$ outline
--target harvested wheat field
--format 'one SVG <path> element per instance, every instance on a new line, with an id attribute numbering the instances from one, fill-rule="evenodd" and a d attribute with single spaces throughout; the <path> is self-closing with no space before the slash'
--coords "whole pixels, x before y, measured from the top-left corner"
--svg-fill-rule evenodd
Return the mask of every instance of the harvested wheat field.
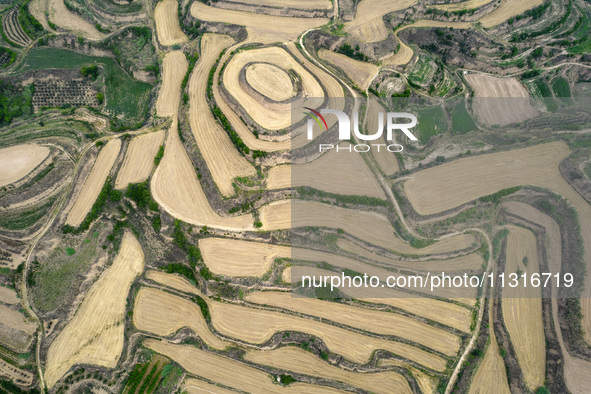
<path id="1" fill-rule="evenodd" d="M 491 330 L 488 345 L 486 349 L 485 354 L 480 363 L 477 370 L 472 379 L 469 392 L 471 394 L 510 394 L 506 371 L 503 359 L 500 353 L 494 332 Z"/>
<path id="2" fill-rule="evenodd" d="M 162 84 L 156 104 L 157 115 L 163 117 L 172 116 L 177 114 L 180 101 L 181 92 L 180 89 L 182 81 L 188 69 L 188 63 L 184 54 L 182 51 L 173 51 L 166 54 L 163 60 L 162 67 L 163 67 Z"/>
<path id="3" fill-rule="evenodd" d="M 20 302 L 20 300 L 18 296 L 17 295 L 16 291 L 10 288 L 2 286 L 0 286 L 0 301 L 1 303 L 10 304 L 16 304 Z"/>
<path id="4" fill-rule="evenodd" d="M 481 7 L 487 4 L 492 2 L 494 0 L 468 0 L 463 2 L 444 4 L 439 4 L 431 5 L 431 7 L 445 11 L 449 11 L 451 12 L 456 11 L 476 9 Z"/>
<path id="5" fill-rule="evenodd" d="M 193 165 L 180 140 L 177 130 L 177 121 L 175 117 L 169 131 L 164 156 L 152 177 L 151 184 L 151 191 L 154 198 L 164 210 L 174 217 L 195 225 L 201 226 L 205 225 L 217 228 L 243 230 L 253 228 L 253 215 L 245 215 L 233 217 L 221 217 L 212 209 L 202 188 Z"/>
<path id="6" fill-rule="evenodd" d="M 388 149 L 373 149 L 371 152 L 380 169 L 385 176 L 391 176 L 399 171 L 399 165 L 394 153 L 386 151 Z M 373 134 L 378 128 L 378 115 L 380 112 L 385 113 L 385 109 L 381 106 L 377 100 L 368 100 L 368 107 L 366 117 L 366 128 L 368 134 Z M 386 144 L 385 136 L 381 136 L 374 142 L 378 144 Z"/>
<path id="7" fill-rule="evenodd" d="M 162 45 L 167 46 L 178 44 L 188 41 L 187 37 L 180 28 L 178 13 L 178 2 L 175 0 L 162 0 L 156 5 L 154 13 L 155 20 L 158 39 Z"/>
<path id="8" fill-rule="evenodd" d="M 340 69 L 362 90 L 366 90 L 372 79 L 377 73 L 379 69 L 376 65 L 369 63 L 356 60 L 342 54 L 323 49 L 321 49 L 318 53 L 319 58 L 326 61 Z"/>
<path id="9" fill-rule="evenodd" d="M 332 2 L 328 0 L 239 0 L 238 3 L 261 6 L 267 6 L 277 8 L 301 9 L 310 10 L 325 10 L 332 9 Z"/>
<path id="10" fill-rule="evenodd" d="M 23 145 L 18 145 L 6 148 L 0 149 L 0 187 L 13 183 L 24 177 L 32 171 L 48 157 L 50 150 L 48 147 L 32 144 L 27 144 Z"/>
<path id="11" fill-rule="evenodd" d="M 65 224 L 75 227 L 81 224 L 92 207 L 102 188 L 119 154 L 121 146 L 121 139 L 115 138 L 107 143 L 100 152 L 96 160 L 90 173 L 84 182 L 82 188 L 77 196 L 74 204 L 68 214 Z"/>
<path id="12" fill-rule="evenodd" d="M 372 0 L 362 0 L 357 6 L 355 17 L 352 21 L 345 24 L 345 30 L 359 40 L 366 42 L 378 42 L 386 39 L 389 33 L 383 21 L 383 17 L 387 14 L 410 7 L 418 2 L 415 0 L 398 0 L 394 1 Z"/>
<path id="13" fill-rule="evenodd" d="M 290 76 L 286 71 L 274 65 L 266 63 L 254 63 L 245 67 L 245 79 L 249 86 L 261 94 L 274 101 L 284 101 L 294 96 L 296 92 Z"/>
<path id="14" fill-rule="evenodd" d="M 501 78 L 483 74 L 472 73 L 464 76 L 470 85 L 474 90 L 473 111 L 479 121 L 487 125 L 493 125 L 497 124 L 501 126 L 523 121 L 529 119 L 538 115 L 538 112 L 531 106 L 528 93 L 524 86 L 515 78 Z"/>
<path id="15" fill-rule="evenodd" d="M 492 12 L 479 20 L 484 28 L 490 28 L 498 25 L 506 21 L 512 17 L 523 13 L 526 11 L 542 4 L 543 0 L 502 0 L 501 5 Z"/>
<path id="16" fill-rule="evenodd" d="M 349 209 L 316 202 L 302 201 L 280 200 L 264 206 L 260 211 L 261 221 L 265 230 L 289 229 L 308 226 L 336 228 L 340 228 L 351 235 L 369 243 L 378 246 L 403 254 L 426 254 L 447 253 L 467 248 L 471 246 L 474 240 L 473 235 L 463 234 L 450 237 L 444 239 L 424 248 L 418 249 L 412 247 L 407 243 L 396 236 L 393 228 L 387 218 L 380 214 L 372 212 Z M 298 213 L 292 217 L 293 208 Z"/>
<path id="17" fill-rule="evenodd" d="M 263 365 L 267 365 L 278 369 L 291 371 L 302 374 L 340 381 L 369 392 L 389 394 L 394 393 L 412 393 L 407 381 L 399 374 L 395 372 L 363 373 L 358 373 L 345 370 L 331 365 L 312 354 L 296 347 L 287 346 L 269 351 L 251 351 L 247 353 L 244 358 L 248 361 Z"/>
<path id="18" fill-rule="evenodd" d="M 182 387 L 184 392 L 191 394 L 216 393 L 214 394 L 235 394 L 236 391 L 228 389 L 223 388 L 217 385 L 211 384 L 199 379 L 191 378 L 185 378 L 184 382 Z"/>
<path id="19" fill-rule="evenodd" d="M 267 272 L 273 263 L 275 258 L 288 257 L 291 255 L 291 248 L 289 247 L 256 242 L 219 238 L 203 238 L 199 240 L 199 246 L 205 263 L 211 272 L 220 275 L 235 277 L 260 276 Z"/>
<path id="20" fill-rule="evenodd" d="M 411 372 L 418 384 L 421 393 L 426 393 L 433 394 L 437 392 L 437 384 L 438 380 L 428 375 L 413 367 L 411 367 L 397 360 L 393 359 L 379 358 L 377 365 L 381 367 L 400 367 L 407 368 Z"/>
<path id="21" fill-rule="evenodd" d="M 224 198 L 236 194 L 232 185 L 234 178 L 251 176 L 257 174 L 255 169 L 237 150 L 227 133 L 213 116 L 206 100 L 206 94 L 209 72 L 221 51 L 231 45 L 235 41 L 228 36 L 213 34 L 205 34 L 201 40 L 201 55 L 191 75 L 188 86 L 190 107 L 189 118 L 191 130 L 194 136 L 200 151 L 204 158 L 215 182 Z"/>
<path id="22" fill-rule="evenodd" d="M 562 194 L 561 187 L 555 189 L 556 182 L 562 180 L 558 167 L 559 163 L 571 154 L 569 148 L 562 142 L 553 142 L 525 148 L 461 159 L 421 171 L 413 175 L 404 185 L 404 189 L 415 210 L 422 215 L 429 215 L 444 211 L 474 200 L 497 192 L 503 189 L 521 185 L 529 185 L 553 189 Z"/>
<path id="23" fill-rule="evenodd" d="M 140 330 L 161 336 L 169 336 L 184 327 L 188 327 L 198 335 L 207 345 L 217 349 L 224 349 L 227 345 L 212 333 L 208 328 L 204 318 L 198 305 L 190 301 L 161 290 L 147 287 L 142 287 L 138 293 L 135 302 L 133 320 L 135 326 Z"/>
<path id="24" fill-rule="evenodd" d="M 155 282 L 179 291 L 184 292 L 190 294 L 195 294 L 204 297 L 204 295 L 192 284 L 188 280 L 181 276 L 176 274 L 172 274 L 157 270 L 150 270 L 146 272 L 146 278 Z"/>
<path id="25" fill-rule="evenodd" d="M 33 322 L 28 320 L 24 314 L 7 306 L 0 304 L 0 343 L 19 353 L 25 353 L 31 344 L 33 339 L 33 335 L 37 329 L 37 325 Z"/>
<path id="26" fill-rule="evenodd" d="M 267 185 L 268 189 L 293 188 L 303 186 L 308 186 L 328 192 L 343 195 L 355 195 L 386 199 L 385 194 L 361 155 L 356 153 L 342 152 L 331 150 L 310 163 L 304 164 L 275 166 L 269 170 Z M 351 146 L 347 141 L 339 145 L 344 148 Z"/>
<path id="27" fill-rule="evenodd" d="M 165 133 L 165 129 L 160 131 L 144 134 L 132 139 L 127 150 L 124 161 L 116 179 L 115 186 L 116 189 L 125 189 L 129 183 L 140 183 L 148 179 L 154 167 L 154 159 L 164 141 Z"/>
<path id="28" fill-rule="evenodd" d="M 323 25 L 330 21 L 326 18 L 308 18 L 286 17 L 274 16 L 255 13 L 224 9 L 206 5 L 200 2 L 194 2 L 191 6 L 191 13 L 194 18 L 204 21 L 213 22 L 220 22 L 242 26 L 246 27 L 250 40 L 263 43 L 271 43 L 289 41 L 295 41 L 300 34 L 309 29 Z"/>
<path id="29" fill-rule="evenodd" d="M 95 26 L 80 16 L 68 10 L 64 3 L 64 0 L 48 0 L 48 19 L 57 26 L 73 33 L 77 35 L 93 41 L 98 41 L 102 40 L 106 37 L 105 34 L 98 31 Z"/>
<path id="30" fill-rule="evenodd" d="M 262 344 L 271 338 L 274 334 L 284 331 L 300 331 L 320 338 L 326 345 L 330 351 L 337 353 L 353 362 L 361 364 L 368 362 L 373 352 L 379 349 L 386 350 L 437 371 L 445 370 L 446 361 L 438 356 L 410 345 L 389 340 L 371 337 L 350 331 L 331 325 L 278 312 L 256 309 L 225 303 L 210 301 L 209 305 L 213 325 L 217 331 L 227 336 L 255 344 Z"/>
<path id="31" fill-rule="evenodd" d="M 420 344 L 450 356 L 455 355 L 460 348 L 460 340 L 457 336 L 439 328 L 434 327 L 405 316 L 394 313 L 371 310 L 328 301 L 311 298 L 294 298 L 290 292 L 265 291 L 250 293 L 244 299 L 253 303 L 277 307 L 317 317 L 377 334 L 397 336 Z"/>
<path id="32" fill-rule="evenodd" d="M 179 345 L 153 339 L 146 339 L 143 346 L 172 359 L 178 363 L 191 374 L 204 378 L 208 380 L 237 390 L 255 393 L 261 392 L 268 393 L 330 393 L 338 393 L 343 392 L 329 387 L 318 386 L 296 382 L 286 387 L 273 383 L 268 373 L 229 358 L 207 352 L 190 345 Z"/>
<path id="33" fill-rule="evenodd" d="M 91 364 L 109 368 L 115 368 L 123 349 L 125 311 L 129 290 L 136 277 L 140 275 L 144 267 L 144 255 L 141 247 L 134 235 L 127 230 L 123 237 L 119 252 L 112 265 L 105 270 L 91 288 L 74 316 L 50 345 L 45 366 L 45 379 L 50 389 L 74 364 Z"/>
<path id="34" fill-rule="evenodd" d="M 284 49 L 279 47 L 265 47 L 252 49 L 240 52 L 233 56 L 224 70 L 223 75 L 224 85 L 226 89 L 244 109 L 257 124 L 266 129 L 273 130 L 285 129 L 292 124 L 291 103 L 263 102 L 244 87 L 240 79 L 240 73 L 242 69 L 253 63 L 260 62 L 263 58 L 265 63 L 277 66 L 284 70 L 292 70 L 301 78 L 302 90 L 299 94 L 311 97 L 324 97 L 324 91 L 316 79 Z M 294 116 L 293 122 L 303 118 L 303 112 L 300 118 Z M 289 89 L 294 89 L 293 84 Z"/>
<path id="35" fill-rule="evenodd" d="M 542 312 L 541 289 L 530 286 L 525 287 L 521 286 L 515 287 L 507 287 L 503 288 L 502 308 L 504 321 L 523 374 L 525 382 L 532 391 L 545 384 L 546 344 L 543 325 Z M 511 226 L 507 242 L 505 273 L 508 278 L 510 273 L 522 272 L 529 275 L 539 272 L 536 238 L 531 231 L 519 227 Z"/>

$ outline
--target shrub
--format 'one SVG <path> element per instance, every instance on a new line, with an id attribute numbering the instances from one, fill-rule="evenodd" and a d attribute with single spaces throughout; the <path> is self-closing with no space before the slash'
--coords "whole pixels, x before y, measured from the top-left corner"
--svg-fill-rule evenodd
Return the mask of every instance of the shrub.
<path id="1" fill-rule="evenodd" d="M 65 250 L 66 255 L 71 256 L 75 254 L 76 253 L 75 249 L 74 249 L 71 247 L 66 247 Z"/>

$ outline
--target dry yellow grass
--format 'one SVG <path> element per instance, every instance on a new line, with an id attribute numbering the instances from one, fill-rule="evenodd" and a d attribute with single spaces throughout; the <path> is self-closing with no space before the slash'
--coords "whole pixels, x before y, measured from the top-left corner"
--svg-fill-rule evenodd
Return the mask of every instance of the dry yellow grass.
<path id="1" fill-rule="evenodd" d="M 263 60 L 267 63 L 278 66 L 285 70 L 292 70 L 301 78 L 302 88 L 301 94 L 310 97 L 324 97 L 324 92 L 316 79 L 286 51 L 279 47 L 265 47 L 252 49 L 240 52 L 234 55 L 225 68 L 223 75 L 224 86 L 255 122 L 264 128 L 271 130 L 278 130 L 288 128 L 292 123 L 292 116 L 294 122 L 305 116 L 303 112 L 299 117 L 291 111 L 292 103 L 261 102 L 243 87 L 239 77 L 242 69 L 252 62 L 257 62 Z"/>
<path id="2" fill-rule="evenodd" d="M 370 337 L 327 324 L 278 312 L 250 308 L 232 304 L 210 301 L 209 305 L 213 324 L 217 331 L 230 337 L 256 344 L 264 343 L 272 337 L 275 333 L 285 331 L 298 331 L 310 334 L 318 337 L 325 343 L 329 350 L 341 355 L 351 361 L 362 364 L 367 363 L 375 350 L 382 349 L 407 358 L 435 371 L 443 371 L 446 364 L 445 360 L 431 353 L 406 344 L 379 338 Z"/>
<path id="3" fill-rule="evenodd" d="M 212 272 L 216 274 L 233 277 L 256 276 L 260 276 L 268 271 L 276 257 L 288 257 L 291 253 L 289 247 L 256 242 L 219 238 L 203 238 L 199 240 L 199 245 L 205 263 Z"/>
<path id="4" fill-rule="evenodd" d="M 58 380 L 75 364 L 91 364 L 113 369 L 116 365 L 123 349 L 125 312 L 127 298 L 131 284 L 142 271 L 144 266 L 144 255 L 140 245 L 131 232 L 125 232 L 121 244 L 119 253 L 110 267 L 105 270 L 91 288 L 74 316 L 50 345 L 47 355 L 45 375 L 45 380 L 49 388 L 53 387 Z"/>
<path id="5" fill-rule="evenodd" d="M 491 330 L 488 345 L 486 349 L 485 354 L 472 380 L 469 391 L 470 394 L 510 394 L 505 366 L 493 331 Z"/>
<path id="6" fill-rule="evenodd" d="M 35 333 L 37 326 L 34 322 L 29 321 L 24 314 L 7 306 L 0 304 L 0 343 L 19 353 L 25 353 L 31 344 L 33 339 L 33 334 Z"/>
<path id="7" fill-rule="evenodd" d="M 326 18 L 311 18 L 281 17 L 219 8 L 206 5 L 200 2 L 193 2 L 191 9 L 192 16 L 200 20 L 212 22 L 221 22 L 238 25 L 245 26 L 251 41 L 266 43 L 271 43 L 289 41 L 295 41 L 300 34 L 309 29 L 323 25 L 330 21 Z"/>
<path id="8" fill-rule="evenodd" d="M 332 3 L 328 0 L 238 0 L 237 3 L 241 3 L 246 4 L 255 5 L 259 6 L 260 5 L 268 6 L 276 8 L 283 8 L 302 9 L 311 10 L 316 9 L 323 10 L 332 9 Z"/>
<path id="9" fill-rule="evenodd" d="M 354 210 L 316 202 L 282 200 L 263 206 L 260 211 L 261 221 L 265 230 L 271 230 L 288 229 L 309 226 L 325 227 L 341 229 L 354 236 L 371 244 L 404 254 L 425 254 L 446 253 L 467 248 L 474 242 L 474 237 L 468 234 L 458 235 L 444 239 L 424 248 L 418 249 L 414 248 L 396 236 L 393 228 L 387 218 L 380 214 L 374 212 Z M 292 208 L 298 213 L 292 217 Z"/>
<path id="10" fill-rule="evenodd" d="M 409 199 L 416 211 L 422 215 L 433 214 L 453 208 L 483 196 L 489 195 L 503 189 L 521 185 L 529 185 L 553 189 L 558 193 L 564 193 L 561 189 L 564 183 L 558 169 L 558 164 L 570 154 L 568 147 L 562 142 L 552 142 L 531 147 L 456 160 L 452 162 L 421 171 L 415 174 L 405 183 L 404 188 Z"/>
<path id="11" fill-rule="evenodd" d="M 545 384 L 546 344 L 543 325 L 542 314 L 541 288 L 536 288 L 528 284 L 525 288 L 521 285 L 515 288 L 507 286 L 503 289 L 502 308 L 504 321 L 527 385 L 532 391 Z M 520 271 L 529 275 L 539 272 L 536 238 L 531 231 L 519 227 L 511 226 L 507 241 L 505 273 L 508 278 L 511 273 Z M 527 266 L 522 260 L 527 257 Z"/>
<path id="12" fill-rule="evenodd" d="M 172 359 L 181 365 L 187 371 L 192 374 L 237 390 L 255 393 L 291 393 L 340 393 L 341 391 L 328 387 L 318 386 L 297 382 L 285 387 L 273 383 L 268 373 L 229 358 L 207 352 L 190 345 L 186 346 L 152 339 L 146 339 L 143 344 L 150 349 Z"/>
<path id="13" fill-rule="evenodd" d="M 116 189 L 125 189 L 129 183 L 140 183 L 146 180 L 150 175 L 154 166 L 154 158 L 158 152 L 159 148 L 163 143 L 165 135 L 165 131 L 161 130 L 156 132 L 141 135 L 132 139 L 127 150 L 124 161 L 116 179 L 115 186 Z"/>
<path id="14" fill-rule="evenodd" d="M 543 0 L 502 0 L 501 5 L 492 12 L 479 20 L 484 28 L 490 28 L 500 24 L 506 21 L 512 17 L 521 14 L 530 9 L 542 4 Z"/>
<path id="15" fill-rule="evenodd" d="M 48 0 L 48 16 L 49 20 L 59 27 L 90 40 L 97 41 L 102 40 L 107 36 L 100 32 L 90 23 L 80 16 L 69 11 L 66 7 L 63 0 Z"/>
<path id="16" fill-rule="evenodd" d="M 444 330 L 399 314 L 372 310 L 310 298 L 294 298 L 290 292 L 283 292 L 266 291 L 250 293 L 244 299 L 253 303 L 278 307 L 318 317 L 363 330 L 383 335 L 394 335 L 412 341 L 450 356 L 455 355 L 460 348 L 460 338 Z"/>
<path id="17" fill-rule="evenodd" d="M 372 154 L 380 169 L 384 174 L 386 176 L 391 176 L 399 171 L 398 163 L 393 152 L 387 152 L 387 149 L 372 149 Z M 378 114 L 381 112 L 386 113 L 385 109 L 381 106 L 377 100 L 369 100 L 366 119 L 366 123 L 368 134 L 373 134 L 378 128 Z M 383 136 L 381 136 L 374 142 L 378 144 L 385 144 L 385 140 Z"/>
<path id="18" fill-rule="evenodd" d="M 245 79 L 250 86 L 258 92 L 272 100 L 277 101 L 284 101 L 294 96 L 296 92 L 290 76 L 286 71 L 274 65 L 263 63 L 253 63 L 245 68 Z"/>
<path id="19" fill-rule="evenodd" d="M 91 208 L 99 194 L 118 156 L 121 146 L 121 140 L 117 138 L 108 142 L 100 152 L 96 160 L 90 173 L 86 179 L 79 194 L 76 196 L 76 200 L 68 214 L 65 224 L 76 227 L 82 222 Z"/>
<path id="20" fill-rule="evenodd" d="M 386 39 L 389 32 L 383 21 L 384 16 L 392 12 L 408 8 L 417 3 L 417 0 L 398 0 L 394 1 L 372 0 L 363 0 L 358 5 L 355 17 L 352 21 L 345 24 L 345 30 L 359 40 L 366 42 L 378 42 Z"/>
<path id="21" fill-rule="evenodd" d="M 178 111 L 179 103 L 181 94 L 180 87 L 188 68 L 188 63 L 184 54 L 182 51 L 173 51 L 166 54 L 163 60 L 162 84 L 156 105 L 157 115 L 164 117 L 176 115 Z"/>
<path id="22" fill-rule="evenodd" d="M 167 46 L 178 44 L 188 41 L 188 39 L 181 29 L 178 16 L 178 2 L 175 0 L 162 0 L 155 7 L 154 15 L 156 26 L 157 34 L 159 41 L 162 45 Z"/>
<path id="23" fill-rule="evenodd" d="M 452 11 L 469 10 L 479 8 L 487 4 L 492 2 L 494 0 L 468 0 L 463 2 L 444 4 L 430 5 L 430 7 L 452 12 Z"/>
<path id="24" fill-rule="evenodd" d="M 340 381 L 373 393 L 411 393 L 412 391 L 406 380 L 399 374 L 395 372 L 359 373 L 348 371 L 331 365 L 322 361 L 311 353 L 295 347 L 288 346 L 269 351 L 251 351 L 245 354 L 245 360 L 259 364 L 266 365 L 282 370 L 287 370 L 302 374 Z"/>
<path id="25" fill-rule="evenodd" d="M 34 144 L 27 144 L 23 145 L 19 145 L 6 148 L 0 149 L 0 187 L 13 183 L 24 177 L 32 171 L 47 158 L 50 152 L 49 148 Z"/>
<path id="26" fill-rule="evenodd" d="M 339 152 L 332 150 L 310 163 L 299 165 L 289 165 L 275 166 L 269 170 L 267 185 L 268 189 L 277 189 L 308 186 L 328 192 L 339 194 L 365 196 L 386 199 L 385 194 L 361 155 L 357 153 Z M 351 144 L 346 142 L 339 144 L 345 148 Z"/>
<path id="27" fill-rule="evenodd" d="M 369 63 L 356 60 L 344 55 L 323 49 L 320 49 L 318 53 L 319 58 L 328 62 L 340 69 L 362 90 L 366 90 L 372 79 L 379 69 L 376 65 Z"/>
<path id="28" fill-rule="evenodd" d="M 161 336 L 167 336 L 173 334 L 183 327 L 187 327 L 194 331 L 207 345 L 217 349 L 223 349 L 228 345 L 214 335 L 209 329 L 197 304 L 185 299 L 161 290 L 147 287 L 142 287 L 138 293 L 135 302 L 133 320 L 135 326 L 140 330 Z"/>
<path id="29" fill-rule="evenodd" d="M 15 290 L 2 286 L 0 286 L 0 302 L 7 304 L 16 304 L 20 302 L 20 300 L 17 296 L 17 294 Z"/>
<path id="30" fill-rule="evenodd" d="M 206 382 L 198 379 L 188 378 L 184 380 L 183 387 L 183 392 L 186 392 L 190 394 L 201 394 L 205 393 L 220 394 L 236 394 L 236 391 L 223 388 L 219 386 L 212 384 Z"/>
<path id="31" fill-rule="evenodd" d="M 407 368 L 412 374 L 415 378 L 419 387 L 421 393 L 426 394 L 433 394 L 437 392 L 437 384 L 438 380 L 424 373 L 417 369 L 397 360 L 380 358 L 378 361 L 377 365 L 381 367 L 393 367 L 391 366 Z"/>
<path id="32" fill-rule="evenodd" d="M 198 291 L 198 289 L 187 280 L 179 275 L 166 273 L 158 270 L 150 270 L 146 272 L 146 278 L 155 282 L 174 289 L 187 293 L 191 294 L 193 293 L 202 296 L 202 293 Z"/>
<path id="33" fill-rule="evenodd" d="M 529 101 L 529 94 L 522 84 L 515 78 L 500 78 L 484 74 L 472 73 L 464 76 L 474 90 L 473 111 L 479 120 L 483 123 L 489 125 L 497 124 L 502 126 L 522 121 L 537 116 L 538 112 L 532 107 Z"/>
<path id="34" fill-rule="evenodd" d="M 235 193 L 232 183 L 234 178 L 255 175 L 257 171 L 237 150 L 226 132 L 215 119 L 206 100 L 206 92 L 209 72 L 221 51 L 231 45 L 234 41 L 231 37 L 217 34 L 205 34 L 201 40 L 201 54 L 189 81 L 189 97 L 190 107 L 189 118 L 191 129 L 201 153 L 215 182 L 223 196 L 228 197 Z"/>
<path id="35" fill-rule="evenodd" d="M 201 226 L 205 225 L 216 228 L 239 230 L 253 228 L 253 220 L 252 215 L 245 215 L 234 217 L 221 217 L 212 209 L 197 177 L 196 172 L 179 138 L 177 130 L 177 120 L 174 119 L 168 134 L 164 156 L 153 176 L 151 182 L 151 189 L 153 197 L 161 206 L 167 212 L 172 216 L 189 223 Z"/>

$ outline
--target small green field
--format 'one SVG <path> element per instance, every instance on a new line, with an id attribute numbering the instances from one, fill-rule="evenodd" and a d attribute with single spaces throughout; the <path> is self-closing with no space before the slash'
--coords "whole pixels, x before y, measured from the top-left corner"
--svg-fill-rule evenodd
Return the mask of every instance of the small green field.
<path id="1" fill-rule="evenodd" d="M 465 100 L 460 100 L 454 107 L 451 114 L 452 126 L 452 133 L 457 134 L 461 134 L 476 130 L 477 130 L 477 126 L 474 121 L 472 117 L 465 107 Z"/>
<path id="2" fill-rule="evenodd" d="M 19 71 L 23 72 L 31 70 L 46 69 L 73 69 L 80 68 L 84 65 L 97 64 L 102 66 L 105 76 L 105 98 L 107 103 L 106 108 L 111 114 L 117 116 L 123 125 L 128 127 L 143 123 L 147 115 L 149 98 L 152 88 L 150 84 L 135 80 L 122 69 L 113 59 L 105 57 L 96 57 L 79 54 L 69 50 L 53 48 L 33 48 L 23 60 Z"/>
<path id="3" fill-rule="evenodd" d="M 564 78 L 559 76 L 553 79 L 551 84 L 553 90 L 556 97 L 571 97 L 571 91 L 568 82 Z"/>
<path id="4" fill-rule="evenodd" d="M 416 128 L 418 131 L 418 137 L 421 144 L 426 144 L 432 136 L 447 132 L 448 128 L 447 117 L 443 110 L 440 106 L 433 106 L 431 107 L 425 107 L 417 109 L 418 121 Z"/>
<path id="5" fill-rule="evenodd" d="M 420 85 L 424 85 L 430 82 L 434 73 L 434 68 L 436 67 L 432 60 L 428 56 L 421 54 L 418 59 L 415 65 L 409 73 L 409 80 L 415 83 Z"/>

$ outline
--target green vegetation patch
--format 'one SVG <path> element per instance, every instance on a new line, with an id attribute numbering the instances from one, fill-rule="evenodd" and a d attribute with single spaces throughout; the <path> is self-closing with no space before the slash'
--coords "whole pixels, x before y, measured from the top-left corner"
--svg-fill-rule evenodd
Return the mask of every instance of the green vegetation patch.
<path id="1" fill-rule="evenodd" d="M 568 83 L 566 79 L 560 76 L 553 79 L 551 84 L 553 90 L 556 97 L 571 97 L 571 91 Z"/>
<path id="2" fill-rule="evenodd" d="M 13 119 L 24 115 L 28 115 L 32 113 L 32 98 L 34 91 L 34 86 L 33 84 L 23 87 L 16 85 L 4 80 L 0 80 L 0 127 L 10 124 Z"/>
<path id="3" fill-rule="evenodd" d="M 452 132 L 461 134 L 476 130 L 478 129 L 476 124 L 473 119 L 471 115 L 467 110 L 465 106 L 465 102 L 463 99 L 454 106 L 451 116 L 452 124 Z"/>
<path id="4" fill-rule="evenodd" d="M 366 205 L 371 206 L 380 206 L 387 207 L 389 206 L 389 202 L 385 200 L 374 197 L 351 195 L 344 195 L 327 192 L 305 186 L 295 188 L 300 198 L 317 199 L 323 202 L 332 203 L 328 200 L 333 200 L 340 204 Z"/>
<path id="5" fill-rule="evenodd" d="M 43 204 L 35 206 L 31 208 L 27 208 L 20 210 L 15 210 L 4 212 L 0 215 L 0 228 L 11 230 L 22 230 L 32 226 L 48 214 L 55 199 L 52 199 Z"/>
<path id="6" fill-rule="evenodd" d="M 158 205 L 151 195 L 150 189 L 148 180 L 144 182 L 135 184 L 133 183 L 129 184 L 127 189 L 125 193 L 125 197 L 129 198 L 135 202 L 140 209 L 145 209 L 147 206 L 151 211 L 158 212 Z"/>
<path id="7" fill-rule="evenodd" d="M 129 74 L 133 76 L 133 71 L 146 71 L 153 72 L 155 76 L 159 75 L 159 71 L 158 57 L 152 39 L 152 32 L 147 26 L 131 26 L 112 36 L 105 43 L 106 49 L 110 51 L 114 54 L 119 65 Z M 135 4 L 142 2 L 133 2 Z"/>
<path id="8" fill-rule="evenodd" d="M 416 63 L 412 69 L 409 74 L 409 80 L 416 84 L 423 85 L 427 84 L 432 78 L 436 67 L 433 61 L 427 56 L 421 53 Z"/>
<path id="9" fill-rule="evenodd" d="M 38 263 L 33 263 L 33 269 L 29 274 L 27 279 L 31 292 L 31 299 L 36 308 L 43 312 L 49 312 L 58 308 L 65 299 L 69 289 L 75 281 L 77 276 L 86 273 L 95 260 L 98 247 L 98 238 L 91 237 L 89 242 L 80 241 L 79 245 L 73 245 L 77 252 L 71 255 L 66 251 L 59 247 L 53 250 L 45 260 Z M 75 250 L 71 246 L 70 249 Z"/>
<path id="10" fill-rule="evenodd" d="M 18 21 L 27 36 L 34 40 L 43 34 L 44 30 L 43 26 L 41 24 L 34 16 L 29 13 L 29 5 L 30 1 L 28 0 L 19 5 L 18 17 Z"/>
<path id="11" fill-rule="evenodd" d="M 166 266 L 162 267 L 158 267 L 162 270 L 167 273 L 175 274 L 179 274 L 183 276 L 196 285 L 197 281 L 194 271 L 188 266 L 181 263 L 171 263 Z"/>
<path id="12" fill-rule="evenodd" d="M 418 131 L 418 137 L 421 144 L 426 144 L 433 136 L 447 132 L 448 130 L 447 116 L 440 106 L 435 106 L 431 107 L 426 107 L 417 109 L 418 121 L 416 128 Z"/>
<path id="13" fill-rule="evenodd" d="M 105 57 L 98 57 L 83 55 L 66 49 L 48 48 L 32 48 L 24 58 L 20 72 L 42 69 L 77 69 L 83 66 L 95 64 L 102 66 L 105 74 L 105 97 L 107 102 L 106 109 L 118 118 L 115 124 L 120 127 L 141 126 L 147 115 L 149 98 L 153 87 L 149 84 L 135 80 L 122 69 L 113 59 Z"/>
<path id="14" fill-rule="evenodd" d="M 136 1 L 124 3 L 117 2 L 110 0 L 93 0 L 93 3 L 99 8 L 105 11 L 115 14 L 120 14 L 137 13 L 143 11 L 143 2 Z"/>

